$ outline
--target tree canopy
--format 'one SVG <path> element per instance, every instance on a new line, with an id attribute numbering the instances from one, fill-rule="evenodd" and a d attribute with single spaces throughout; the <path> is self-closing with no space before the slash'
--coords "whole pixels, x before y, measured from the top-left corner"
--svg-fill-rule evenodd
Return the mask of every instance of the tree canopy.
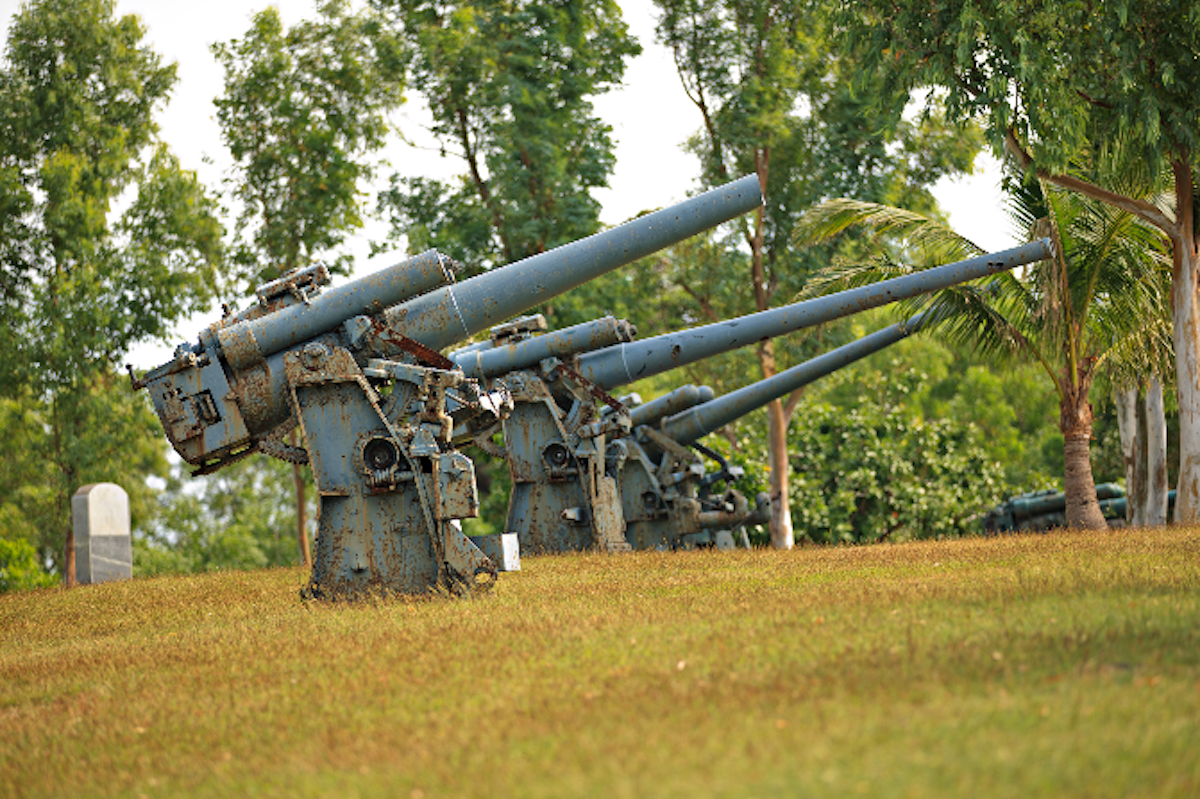
<path id="1" fill-rule="evenodd" d="M 119 384 L 114 368 L 136 342 L 169 334 L 174 321 L 209 304 L 219 270 L 222 232 L 215 201 L 156 137 L 155 113 L 166 103 L 176 72 L 143 42 L 144 31 L 136 16 L 115 17 L 113 0 L 40 0 L 24 5 L 12 20 L 0 75 L 0 226 L 0 388 L 28 411 L 19 416 L 35 457 L 19 481 L 49 486 L 37 511 L 28 502 L 10 507 L 43 520 L 36 528 L 42 556 L 53 556 L 70 584 L 74 568 L 69 516 L 70 494 L 83 483 L 111 478 L 132 486 L 136 509 L 147 469 L 163 468 L 161 445 L 147 446 L 157 437 L 146 403 Z M 53 545 L 66 539 L 65 552 Z"/>
<path id="2" fill-rule="evenodd" d="M 1176 518 L 1189 523 L 1200 520 L 1200 250 L 1196 222 L 1196 180 L 1200 157 L 1200 131 L 1194 99 L 1200 84 L 1200 7 L 1181 0 L 1101 3 L 1041 3 L 1030 0 L 948 0 L 931 7 L 926 2 L 881 0 L 851 3 L 842 0 L 842 16 L 874 64 L 885 66 L 887 85 L 898 88 L 933 85 L 945 92 L 951 114 L 958 120 L 983 117 L 994 145 L 1009 150 L 1022 166 L 1048 181 L 1135 215 L 1156 228 L 1170 244 L 1173 258 L 1172 308 L 1181 442 L 1181 462 Z M 1150 198 L 1121 191 L 1122 181 L 1144 186 L 1162 175 L 1170 176 L 1171 192 Z"/>
<path id="3" fill-rule="evenodd" d="M 411 84 L 428 101 L 440 154 L 460 158 L 464 172 L 450 184 L 425 178 L 396 176 L 380 201 L 391 217 L 394 237 L 404 236 L 413 252 L 436 244 L 472 269 L 503 265 L 594 233 L 599 227 L 599 205 L 590 190 L 606 185 L 614 164 L 610 127 L 597 116 L 591 99 L 619 84 L 627 61 L 642 49 L 629 34 L 616 2 L 586 0 L 440 3 L 423 0 L 371 0 L 390 20 L 390 31 L 403 39 L 412 53 Z"/>

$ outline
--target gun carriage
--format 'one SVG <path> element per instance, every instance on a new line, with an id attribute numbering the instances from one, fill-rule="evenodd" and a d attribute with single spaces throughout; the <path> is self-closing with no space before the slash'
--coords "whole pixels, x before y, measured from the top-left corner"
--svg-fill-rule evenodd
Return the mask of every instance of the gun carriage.
<path id="1" fill-rule="evenodd" d="M 421 593 L 437 588 L 460 592 L 491 587 L 501 569 L 518 567 L 515 535 L 467 538 L 459 521 L 479 513 L 473 463 L 451 444 L 453 426 L 479 413 L 503 413 L 504 397 L 480 391 L 478 382 L 439 352 L 587 281 L 762 205 L 758 178 L 749 176 L 596 235 L 456 283 L 449 258 L 433 250 L 339 287 L 327 288 L 330 276 L 322 266 L 308 267 L 260 287 L 255 306 L 214 322 L 194 344 L 181 344 L 171 361 L 134 380 L 135 388 L 147 388 L 168 437 L 178 454 L 202 475 L 257 451 L 312 465 L 318 496 L 318 533 L 312 578 L 305 593 L 315 597 L 352 598 L 371 593 Z M 305 448 L 288 447 L 282 437 L 299 426 Z M 553 350 L 537 352 L 543 361 Z"/>
<path id="2" fill-rule="evenodd" d="M 523 551 L 558 552 L 594 548 L 611 551 L 678 541 L 683 533 L 626 533 L 631 497 L 646 493 L 620 489 L 621 455 L 629 456 L 628 446 L 610 447 L 610 442 L 626 439 L 636 425 L 635 413 L 646 431 L 659 410 L 674 402 L 685 403 L 662 414 L 673 413 L 703 399 L 689 390 L 651 407 L 631 411 L 608 393 L 614 388 L 728 351 L 865 310 L 1006 270 L 1049 256 L 1048 240 L 739 318 L 635 341 L 632 328 L 610 318 L 571 328 L 573 342 L 592 342 L 597 330 L 607 329 L 618 342 L 593 348 L 567 349 L 525 368 L 504 370 L 514 363 L 504 355 L 488 356 L 492 349 L 512 351 L 558 334 L 538 334 L 545 321 L 534 320 L 494 331 L 494 340 L 450 354 L 463 370 L 507 389 L 515 406 L 499 423 L 514 485 L 505 530 L 517 533 Z M 692 520 L 675 529 L 729 526 L 750 508 L 744 497 L 732 495 L 708 509 L 689 501 L 678 504 Z M 458 437 L 476 436 L 477 444 L 490 449 L 493 429 L 463 427 Z M 692 460 L 683 472 L 663 470 L 667 483 L 683 482 L 682 472 L 703 473 L 703 467 Z M 724 408 L 737 409 L 742 402 L 753 404 L 757 389 L 728 401 Z M 681 436 L 687 424 L 697 424 L 697 419 L 676 422 Z M 685 444 L 672 451 L 684 461 Z M 491 369 L 476 365 L 493 356 Z M 670 449 L 673 444 L 659 440 L 655 446 Z M 699 500 L 699 493 L 681 500 Z"/>

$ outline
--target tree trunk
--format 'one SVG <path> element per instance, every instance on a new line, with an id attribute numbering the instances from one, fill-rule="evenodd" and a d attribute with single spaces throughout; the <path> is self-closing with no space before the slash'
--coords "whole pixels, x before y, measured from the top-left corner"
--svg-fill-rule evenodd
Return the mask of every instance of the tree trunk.
<path id="1" fill-rule="evenodd" d="M 1176 523 L 1193 524 L 1200 522 L 1200 305 L 1197 301 L 1198 260 L 1194 247 L 1177 246 L 1175 253 L 1176 270 L 1172 287 L 1173 320 L 1180 433 L 1180 465 L 1178 478 L 1175 517 Z"/>
<path id="2" fill-rule="evenodd" d="M 1200 302 L 1197 294 L 1200 266 L 1193 225 L 1193 185 L 1189 161 L 1185 159 L 1174 163 L 1177 229 L 1172 237 L 1173 253 L 1172 298 L 1173 329 L 1180 431 L 1179 435 L 1180 461 L 1176 502 L 1175 522 L 1194 525 L 1200 521 Z"/>
<path id="3" fill-rule="evenodd" d="M 1151 375 L 1147 387 L 1145 405 L 1146 449 L 1147 455 L 1145 469 L 1145 501 L 1143 523 L 1149 526 L 1161 526 L 1166 524 L 1168 508 L 1167 439 L 1163 391 L 1163 386 L 1157 375 Z"/>
<path id="4" fill-rule="evenodd" d="M 1134 455 L 1135 460 L 1131 499 L 1133 503 L 1132 522 L 1133 526 L 1143 526 L 1147 525 L 1148 489 L 1149 476 L 1147 467 L 1149 463 L 1147 417 L 1145 410 L 1146 400 L 1139 396 L 1135 404 L 1136 414 L 1136 447 Z"/>
<path id="5" fill-rule="evenodd" d="M 76 572 L 74 537 L 72 528 L 68 526 L 65 540 L 64 551 L 64 586 L 67 588 L 75 587 L 77 581 Z"/>
<path id="6" fill-rule="evenodd" d="M 1138 506 L 1136 500 L 1135 488 L 1137 484 L 1136 473 L 1138 445 L 1137 437 L 1138 427 L 1138 391 L 1135 387 L 1121 388 L 1114 391 L 1114 400 L 1117 411 L 1118 429 L 1121 447 L 1126 489 L 1126 520 L 1130 525 L 1139 524 L 1135 519 L 1135 512 Z"/>
<path id="7" fill-rule="evenodd" d="M 306 495 L 305 484 L 302 466 L 298 464 L 293 464 L 293 475 L 295 490 L 295 501 L 297 525 L 297 535 L 300 552 L 304 566 L 308 567 L 312 565 L 310 546 L 306 530 Z M 299 446 L 299 438 L 297 430 L 293 430 L 290 435 L 292 446 Z"/>
<path id="8" fill-rule="evenodd" d="M 1066 394 L 1060 404 L 1060 428 L 1064 436 L 1064 484 L 1067 527 L 1095 530 L 1107 529 L 1107 525 L 1099 506 L 1090 461 L 1090 441 L 1092 433 L 1092 406 L 1087 400 L 1087 386 L 1085 381 L 1073 395 Z"/>
<path id="9" fill-rule="evenodd" d="M 789 484 L 790 463 L 788 458 L 787 435 L 788 421 L 781 400 L 775 400 L 767 405 L 768 427 L 771 513 L 770 532 L 772 547 L 779 549 L 790 549 L 794 547 L 795 537 L 790 513 Z M 759 346 L 760 364 L 764 379 L 776 375 L 773 341 L 768 340 Z"/>

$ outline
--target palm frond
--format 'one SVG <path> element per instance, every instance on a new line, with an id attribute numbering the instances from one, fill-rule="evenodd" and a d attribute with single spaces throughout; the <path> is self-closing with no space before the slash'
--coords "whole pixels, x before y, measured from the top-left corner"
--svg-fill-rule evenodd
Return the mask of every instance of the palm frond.
<path id="1" fill-rule="evenodd" d="M 955 232 L 943 223 L 915 212 L 890 206 L 845 198 L 838 198 L 818 204 L 805 213 L 795 228 L 793 239 L 799 245 L 810 245 L 827 241 L 852 228 L 867 231 L 872 245 L 879 248 L 885 242 L 895 244 L 903 241 L 905 249 L 918 253 L 925 259 L 947 263 L 983 254 L 987 252 L 973 242 Z"/>

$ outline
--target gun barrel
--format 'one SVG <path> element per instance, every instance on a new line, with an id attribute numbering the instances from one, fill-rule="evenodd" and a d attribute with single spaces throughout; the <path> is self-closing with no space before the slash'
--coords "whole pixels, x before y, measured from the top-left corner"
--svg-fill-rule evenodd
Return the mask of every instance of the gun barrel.
<path id="1" fill-rule="evenodd" d="M 541 334 L 515 344 L 461 351 L 452 354 L 451 359 L 462 368 L 466 377 L 479 378 L 496 377 L 512 371 L 528 368 L 549 357 L 564 357 L 632 340 L 636 331 L 629 322 L 608 316 L 559 330 Z"/>
<path id="2" fill-rule="evenodd" d="M 386 308 L 452 282 L 448 259 L 435 250 L 429 250 L 393 266 L 323 292 L 303 303 L 298 303 L 269 314 L 223 327 L 215 331 L 222 353 L 232 369 L 241 369 L 261 361 L 266 357 L 330 331 L 352 317 Z"/>
<path id="3" fill-rule="evenodd" d="M 697 386 L 690 384 L 678 388 L 649 402 L 634 408 L 629 414 L 633 426 L 651 424 L 663 418 L 710 401 L 714 396 L 711 388 L 707 386 Z"/>
<path id="4" fill-rule="evenodd" d="M 758 176 L 750 175 L 671 206 L 594 235 L 422 295 L 388 310 L 384 318 L 389 325 L 432 349 L 443 349 L 599 276 L 761 206 L 763 201 Z"/>
<path id="5" fill-rule="evenodd" d="M 1015 521 L 1019 522 L 1045 514 L 1065 512 L 1066 506 L 1065 493 L 1061 492 L 1050 493 L 1018 498 L 1011 500 L 1011 512 Z M 1125 492 L 1120 486 L 1110 483 L 1103 483 L 1095 486 L 1097 500 L 1102 501 L 1123 497 Z"/>
<path id="6" fill-rule="evenodd" d="M 682 444 L 692 443 L 727 424 L 833 372 L 894 344 L 920 329 L 924 321 L 924 312 L 838 348 L 777 374 L 665 419 L 661 428 L 667 436 Z"/>
<path id="7" fill-rule="evenodd" d="M 581 356 L 579 371 L 596 385 L 609 389 L 770 338 L 827 322 L 874 307 L 910 298 L 1046 258 L 1052 254 L 1050 239 L 1042 239 L 1009 250 L 977 257 L 822 297 L 726 321 L 610 347 Z"/>

